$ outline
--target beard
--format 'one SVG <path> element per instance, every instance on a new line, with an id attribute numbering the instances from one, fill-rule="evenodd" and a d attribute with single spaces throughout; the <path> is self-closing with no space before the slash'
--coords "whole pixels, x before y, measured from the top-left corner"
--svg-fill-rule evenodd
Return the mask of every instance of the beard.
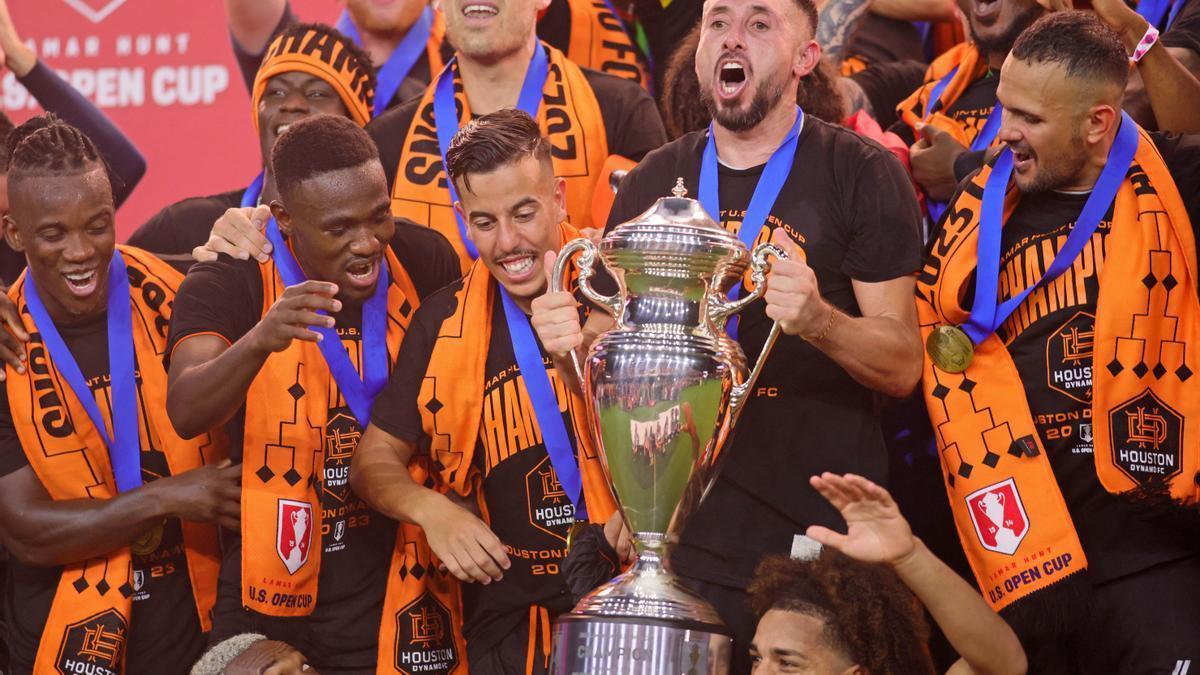
<path id="1" fill-rule="evenodd" d="M 1054 165 L 1041 165 L 1039 170 L 1028 182 L 1023 185 L 1018 180 L 1018 187 L 1023 194 L 1032 195 L 1060 189 L 1075 182 L 1088 161 L 1082 135 L 1077 132 L 1072 135 L 1068 148 L 1063 153 L 1056 153 L 1059 158 Z"/>
<path id="2" fill-rule="evenodd" d="M 971 35 L 975 42 L 985 54 L 1008 54 L 1023 31 L 1030 26 L 1046 12 L 1040 5 L 1035 4 L 1014 17 L 1007 30 L 996 38 L 981 38 L 977 33 L 975 26 L 969 22 Z"/>
<path id="3" fill-rule="evenodd" d="M 702 88 L 700 93 L 702 103 L 715 121 L 723 127 L 734 132 L 742 132 L 753 128 L 763 121 L 768 113 L 783 95 L 785 82 L 784 78 L 777 78 L 773 81 L 767 81 L 757 89 L 749 104 L 743 107 L 730 107 L 720 105 L 714 98 L 709 88 Z"/>

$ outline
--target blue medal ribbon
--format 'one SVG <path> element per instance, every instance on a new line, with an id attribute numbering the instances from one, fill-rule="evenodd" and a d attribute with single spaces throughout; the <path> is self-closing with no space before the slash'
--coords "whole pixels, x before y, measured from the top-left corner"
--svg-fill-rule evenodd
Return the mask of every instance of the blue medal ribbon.
<path id="1" fill-rule="evenodd" d="M 999 155 L 986 182 L 981 205 L 975 295 L 970 316 L 961 327 L 974 344 L 978 345 L 998 328 L 1020 305 L 1033 290 L 1055 279 L 1069 268 L 1091 238 L 1113 202 L 1133 160 L 1139 142 L 1137 125 L 1124 113 L 1104 168 L 1064 244 L 1040 280 L 999 305 L 997 291 L 999 275 L 1004 202 L 1013 167 L 1012 151 L 1006 147 Z"/>
<path id="2" fill-rule="evenodd" d="M 252 181 L 248 186 L 243 193 L 240 206 L 244 208 L 248 207 L 252 208 L 257 206 L 263 188 L 264 178 L 264 172 L 260 172 Z"/>
<path id="3" fill-rule="evenodd" d="M 455 101 L 453 68 L 456 60 L 451 59 L 439 76 L 435 86 L 434 105 L 434 117 L 444 175 L 451 199 L 451 205 L 458 200 L 456 189 L 446 166 L 446 156 L 453 138 L 459 130 L 459 117 Z M 543 96 L 543 91 L 549 72 L 548 60 L 542 45 L 538 41 L 525 75 L 518 101 L 518 108 L 536 119 Z M 471 260 L 478 259 L 478 250 L 468 236 L 466 225 L 458 212 L 454 211 L 455 217 L 462 241 Z"/>
<path id="4" fill-rule="evenodd" d="M 545 368 L 542 355 L 526 314 L 522 311 L 501 284 L 497 283 L 516 360 L 521 373 L 542 434 L 543 443 L 561 485 L 574 506 L 574 516 L 576 520 L 588 520 L 587 512 L 582 493 L 582 481 L 580 472 L 552 384 Z"/>
<path id="5" fill-rule="evenodd" d="M 395 48 L 388 59 L 378 71 L 373 113 L 372 117 L 377 117 L 384 112 L 424 50 L 429 40 L 434 17 L 433 10 L 427 6 L 418 19 Z M 346 36 L 358 46 L 362 47 L 361 37 L 348 12 L 344 9 L 336 24 L 337 30 Z"/>
<path id="6" fill-rule="evenodd" d="M 803 127 L 804 113 L 798 105 L 796 111 L 796 120 L 782 142 L 769 159 L 757 183 L 738 232 L 738 237 L 748 249 L 753 246 L 765 224 L 783 186 L 793 167 L 799 133 Z M 718 161 L 713 126 L 710 122 L 707 142 L 702 159 L 699 181 L 699 196 L 702 207 L 720 224 Z M 738 340 L 738 325 L 736 315 L 727 322 L 727 331 L 734 340 Z M 741 289 L 740 279 L 729 291 L 729 299 L 736 299 Z"/>
<path id="7" fill-rule="evenodd" d="M 991 146 L 998 134 L 1002 119 L 1002 105 L 997 101 L 981 129 L 971 144 L 969 150 L 975 152 L 986 149 Z M 927 121 L 930 116 L 938 109 L 945 89 L 958 71 L 958 65 L 937 82 L 931 91 L 930 102 L 926 109 L 923 121 Z M 927 197 L 926 202 L 927 211 L 932 222 L 936 224 L 939 220 L 947 207 L 947 202 L 937 201 Z"/>
<path id="8" fill-rule="evenodd" d="M 375 291 L 362 307 L 362 329 L 363 375 L 361 379 L 335 328 L 315 325 L 308 327 L 323 336 L 318 346 L 341 393 L 362 428 L 366 428 L 370 421 L 371 408 L 375 398 L 386 382 L 388 374 L 388 356 L 386 340 L 387 320 L 387 298 L 389 279 L 386 254 L 379 259 L 380 269 Z M 273 247 L 272 256 L 284 285 L 291 286 L 305 282 L 307 278 L 281 234 L 273 217 L 265 227 L 265 233 Z"/>
<path id="9" fill-rule="evenodd" d="M 137 386 L 135 376 L 135 357 L 132 322 L 132 306 L 127 268 L 120 250 L 114 249 L 108 272 L 107 293 L 107 326 L 108 360 L 111 383 L 113 436 L 109 434 L 104 418 L 85 378 L 44 305 L 31 274 L 26 274 L 26 305 L 53 363 L 85 410 L 89 418 L 107 447 L 118 494 L 135 489 L 143 484 L 141 473 Z"/>

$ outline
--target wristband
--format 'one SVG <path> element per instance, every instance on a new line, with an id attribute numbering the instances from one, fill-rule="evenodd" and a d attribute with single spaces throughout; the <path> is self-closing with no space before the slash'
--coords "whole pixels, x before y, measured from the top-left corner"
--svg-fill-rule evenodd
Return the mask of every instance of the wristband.
<path id="1" fill-rule="evenodd" d="M 1152 24 L 1148 24 L 1147 30 L 1134 49 L 1133 53 L 1130 57 L 1130 63 L 1135 64 L 1139 62 L 1158 40 L 1160 34 L 1158 29 Z"/>

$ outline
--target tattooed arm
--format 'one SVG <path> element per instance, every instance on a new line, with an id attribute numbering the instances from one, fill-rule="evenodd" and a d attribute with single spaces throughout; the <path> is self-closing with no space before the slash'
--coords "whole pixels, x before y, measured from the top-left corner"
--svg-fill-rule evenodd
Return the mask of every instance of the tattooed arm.
<path id="1" fill-rule="evenodd" d="M 869 0 L 826 0 L 819 12 L 816 40 L 821 46 L 823 54 L 835 68 L 839 68 L 845 57 L 845 46 L 857 25 L 870 6 Z"/>
<path id="2" fill-rule="evenodd" d="M 838 81 L 846 102 L 845 114 L 846 118 L 852 116 L 861 110 L 874 118 L 874 111 L 870 100 L 861 86 L 855 81 L 848 77 L 841 77 Z"/>

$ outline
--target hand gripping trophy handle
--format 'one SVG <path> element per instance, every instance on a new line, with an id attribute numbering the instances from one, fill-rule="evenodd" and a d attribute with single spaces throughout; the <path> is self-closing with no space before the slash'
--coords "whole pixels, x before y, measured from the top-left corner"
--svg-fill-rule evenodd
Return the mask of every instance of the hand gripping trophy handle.
<path id="1" fill-rule="evenodd" d="M 598 257 L 598 251 L 595 243 L 586 238 L 577 238 L 567 243 L 559 252 L 549 282 L 549 291 L 557 293 L 566 290 L 565 275 L 572 258 L 576 253 L 581 253 L 576 263 L 579 273 L 578 281 L 580 289 L 586 298 L 608 311 L 620 326 L 622 320 L 623 302 L 619 295 L 604 296 L 595 291 L 590 284 L 590 279 L 595 273 L 594 266 Z M 572 350 L 571 358 L 577 380 L 581 387 L 585 386 L 584 375 L 577 350 Z"/>
<path id="2" fill-rule="evenodd" d="M 720 297 L 711 297 L 712 315 L 715 325 L 723 328 L 726 320 L 763 296 L 766 290 L 766 278 L 771 266 L 766 257 L 773 256 L 779 259 L 787 259 L 787 253 L 779 246 L 767 242 L 754 247 L 751 256 L 751 279 L 754 285 L 754 290 L 743 298 L 735 301 L 728 301 Z M 772 350 L 781 330 L 779 322 L 775 320 L 756 362 L 744 383 L 732 387 L 730 399 L 731 418 L 729 424 L 731 428 L 736 423 L 769 355 Z"/>

